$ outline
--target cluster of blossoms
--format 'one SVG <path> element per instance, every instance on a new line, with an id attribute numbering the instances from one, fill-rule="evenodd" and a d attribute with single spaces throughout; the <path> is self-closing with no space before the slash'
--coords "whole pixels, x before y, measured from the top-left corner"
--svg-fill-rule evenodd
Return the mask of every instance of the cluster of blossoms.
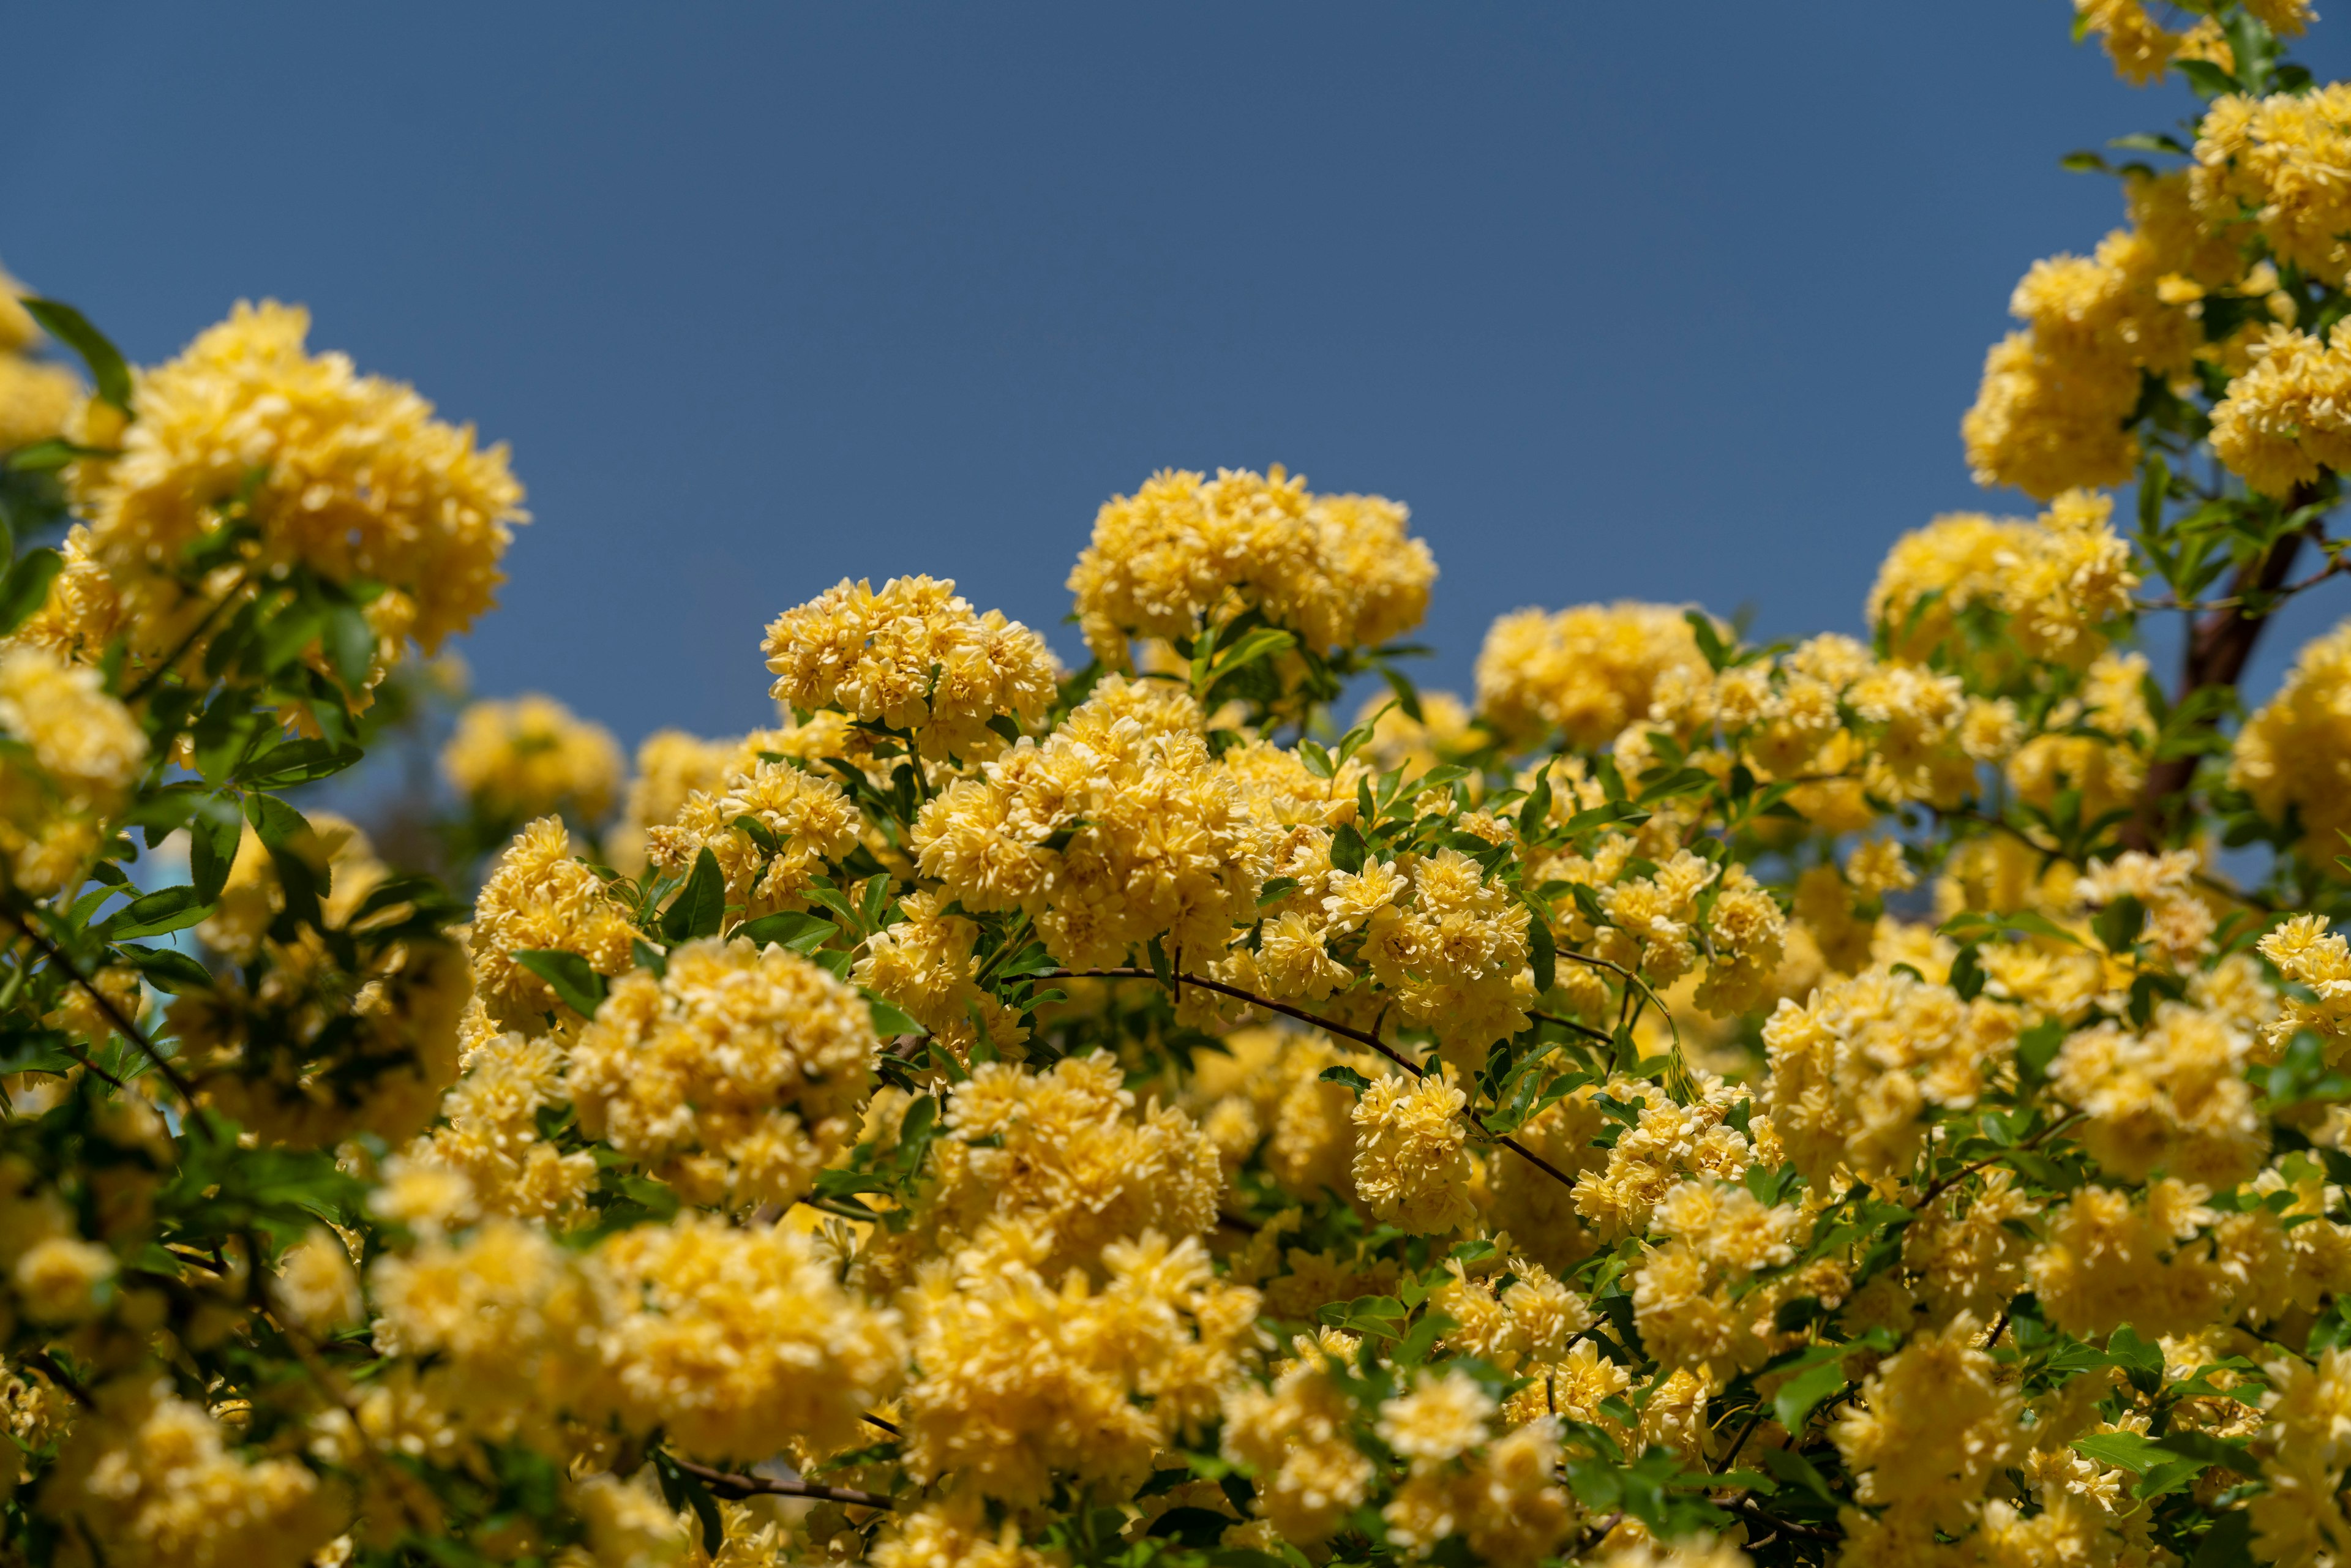
<path id="1" fill-rule="evenodd" d="M 1516 611 L 1492 627 L 1468 700 L 1417 689 L 1395 664 L 1436 573 L 1402 507 L 1262 472 L 1164 473 L 1103 507 L 1070 583 L 1093 663 L 1065 671 L 1036 633 L 921 575 L 835 586 L 767 627 L 775 722 L 729 737 L 656 732 L 634 754 L 543 696 L 469 707 L 442 757 L 456 810 L 360 827 L 307 793 L 395 725 L 410 663 L 486 609 L 519 495 L 504 464 L 403 388 L 305 350 L 299 311 L 248 307 L 152 371 L 89 356 L 96 392 L 15 427 L 0 358 L 0 476 L 18 541 L 0 607 L 0 1557 L 57 1563 L 967 1568 L 2165 1564 L 2351 1561 L 2351 627 L 2318 638 L 2266 705 L 2236 689 L 2271 612 L 2335 576 L 2346 273 L 2338 100 L 2279 54 L 2307 15 L 2294 0 L 2231 0 L 2179 31 L 2133 0 L 2081 0 L 2127 78 L 2182 73 L 2212 100 L 2174 169 L 2126 172 L 2130 227 L 2030 272 L 1964 434 L 1980 474 L 2038 497 L 2039 516 L 1946 515 L 1893 542 L 1853 635 L 1755 648 L 1703 610 L 1632 603 Z M 2175 682 L 2137 643 L 2156 610 L 2190 615 Z M 1340 728 L 1344 677 L 1376 669 L 1390 685 Z M 470 898 L 409 866 L 421 842 L 457 863 Z M 2135 532 L 2105 488 L 2137 476 Z M 0 356 L 33 340 L 0 313 Z"/>
<path id="2" fill-rule="evenodd" d="M 79 380 L 64 366 L 36 356 L 43 334 L 19 299 L 26 291 L 4 270 L 0 270 L 0 452 L 13 451 L 60 436 L 85 395 Z"/>

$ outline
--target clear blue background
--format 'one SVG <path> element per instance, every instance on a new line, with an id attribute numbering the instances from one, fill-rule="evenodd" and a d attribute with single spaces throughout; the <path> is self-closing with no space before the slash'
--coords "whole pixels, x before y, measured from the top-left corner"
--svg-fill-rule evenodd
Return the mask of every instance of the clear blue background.
<path id="1" fill-rule="evenodd" d="M 1861 597 L 1889 540 L 1942 508 L 2030 509 L 1970 485 L 1955 431 L 2016 278 L 2036 256 L 2090 247 L 2121 215 L 2111 183 L 2060 170 L 2061 153 L 2189 113 L 2184 89 L 2128 89 L 2094 47 L 2070 47 L 2064 0 L 1596 5 L 180 5 L 78 3 L 16 9 L 0 103 L 0 258 L 35 285 L 82 305 L 138 360 L 164 358 L 242 295 L 308 303 L 317 347 L 341 348 L 511 444 L 538 518 L 511 552 L 505 604 L 464 647 L 483 692 L 547 689 L 634 737 L 664 723 L 715 733 L 763 720 L 763 623 L 843 576 L 932 571 L 1077 649 L 1061 581 L 1100 503 L 1161 466 L 1289 465 L 1321 486 L 1403 498 L 1440 560 L 1429 680 L 1463 689 L 1485 624 L 1510 607 L 1637 596 L 1758 607 L 1761 632 L 1859 628 Z M 2321 75 L 2344 74 L 2351 38 L 2322 25 L 2299 52 Z M 2285 646 L 2351 607 L 2340 598 L 2297 611 Z"/>

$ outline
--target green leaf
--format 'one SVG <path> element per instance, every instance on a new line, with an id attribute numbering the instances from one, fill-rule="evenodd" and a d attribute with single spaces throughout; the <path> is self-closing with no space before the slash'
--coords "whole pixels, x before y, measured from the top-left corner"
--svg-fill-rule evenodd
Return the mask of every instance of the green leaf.
<path id="1" fill-rule="evenodd" d="M 2021 1075 L 2029 1082 L 2038 1082 L 2045 1079 L 2050 1064 L 2066 1039 L 2067 1031 L 2063 1020 L 2050 1018 L 2023 1031 L 2017 1040 L 2016 1055 Z"/>
<path id="2" fill-rule="evenodd" d="M 357 694 L 364 686 L 374 662 L 378 640 L 360 609 L 352 604 L 338 604 L 329 612 L 325 643 L 332 666 L 347 692 Z"/>
<path id="3" fill-rule="evenodd" d="M 2123 1431 L 2085 1437 L 2075 1439 L 2071 1446 L 2077 1451 L 2095 1460 L 2124 1469 L 2135 1475 L 2143 1474 L 2172 1457 L 2156 1441 L 2137 1433 Z"/>
<path id="4" fill-rule="evenodd" d="M 746 923 L 737 928 L 735 935 L 751 939 L 758 946 L 778 946 L 805 954 L 820 946 L 840 931 L 833 922 L 808 912 L 776 913 Z"/>
<path id="5" fill-rule="evenodd" d="M 1684 619 L 1690 627 L 1700 651 L 1713 671 L 1719 673 L 1729 660 L 1734 650 L 1725 645 L 1711 617 L 1701 611 L 1691 609 L 1684 612 Z"/>
<path id="6" fill-rule="evenodd" d="M 1145 944 L 1146 955 L 1151 970 L 1157 982 L 1172 995 L 1176 991 L 1172 961 L 1160 936 L 1155 934 Z"/>
<path id="7" fill-rule="evenodd" d="M 1322 1082 L 1341 1083 L 1350 1088 L 1359 1097 L 1371 1087 L 1370 1081 L 1354 1069 L 1343 1065 L 1334 1065 L 1322 1070 L 1317 1077 Z"/>
<path id="8" fill-rule="evenodd" d="M 1628 800 L 1613 799 L 1597 807 L 1577 811 L 1572 815 L 1566 826 L 1570 835 L 1576 835 L 1597 828 L 1622 823 L 1635 825 L 1646 822 L 1651 814 Z"/>
<path id="9" fill-rule="evenodd" d="M 583 1018 L 593 1017 L 607 994 L 608 981 L 580 955 L 564 950 L 517 950 L 511 955 L 515 962 L 547 983 L 563 1003 Z"/>
<path id="10" fill-rule="evenodd" d="M 1532 915 L 1529 928 L 1529 957 L 1537 995 L 1550 992 L 1556 981 L 1557 951 L 1555 938 L 1547 920 L 1540 910 L 1531 909 Z"/>
<path id="11" fill-rule="evenodd" d="M 0 580 L 0 635 L 12 634 L 45 605 L 51 585 L 62 567 L 62 558 L 57 550 L 46 547 L 29 551 L 16 561 Z"/>
<path id="12" fill-rule="evenodd" d="M 1333 834 L 1330 853 L 1331 863 L 1337 870 L 1352 874 L 1360 873 L 1366 859 L 1366 849 L 1363 836 L 1353 822 L 1342 824 Z"/>
<path id="13" fill-rule="evenodd" d="M 173 886 L 139 897 L 110 916 L 97 928 L 99 936 L 110 942 L 175 932 L 196 925 L 213 914 L 213 902 L 202 899 L 193 886 Z"/>
<path id="14" fill-rule="evenodd" d="M 216 796 L 202 800 L 189 820 L 191 880 L 202 902 L 216 902 L 225 887 L 242 838 L 243 820 L 234 804 Z"/>
<path id="15" fill-rule="evenodd" d="M 2252 1568 L 2252 1522 L 2249 1515 L 2241 1509 L 2221 1512 L 2207 1531 L 2187 1568 Z"/>
<path id="16" fill-rule="evenodd" d="M 82 445 L 61 438 L 49 438 L 17 448 L 9 455 L 5 466 L 16 472 L 52 472 L 81 458 L 109 458 L 120 455 L 117 449 Z"/>
<path id="17" fill-rule="evenodd" d="M 1274 628 L 1259 626 L 1245 632 L 1238 640 L 1214 654 L 1208 672 L 1209 685 L 1267 657 L 1285 652 L 1297 645 L 1297 638 L 1290 632 Z"/>
<path id="18" fill-rule="evenodd" d="M 661 918 L 661 928 L 665 939 L 674 944 L 716 935 L 724 919 L 726 885 L 724 876 L 712 852 L 706 846 L 699 852 L 685 883 Z"/>
<path id="19" fill-rule="evenodd" d="M 1683 768 L 1644 788 L 1637 798 L 1635 804 L 1646 805 L 1668 799 L 1714 789 L 1718 780 L 1710 774 L 1697 768 Z"/>
<path id="20" fill-rule="evenodd" d="M 2208 99 L 2240 91 L 2241 86 L 2236 78 L 2212 62 L 2198 59 L 2175 59 L 2172 63 L 2174 68 L 2179 71 L 2194 92 Z"/>
<path id="21" fill-rule="evenodd" d="M 1782 1386 L 1773 1398 L 1773 1412 L 1779 1422 L 1792 1433 L 1800 1431 L 1810 1414 L 1818 1405 L 1840 1393 L 1847 1385 L 1840 1356 L 1832 1354 L 1803 1369 Z"/>
<path id="22" fill-rule="evenodd" d="M 148 948 L 132 945 L 120 947 L 121 956 L 139 970 L 143 979 L 159 990 L 172 994 L 191 989 L 210 989 L 214 978 L 204 967 L 188 955 L 171 948 Z"/>
<path id="23" fill-rule="evenodd" d="M 908 1035 L 923 1035 L 928 1032 L 920 1023 L 894 1005 L 874 997 L 869 991 L 865 997 L 876 1035 L 885 1039 Z"/>
<path id="24" fill-rule="evenodd" d="M 98 397 L 125 413 L 131 413 L 131 378 L 126 361 L 115 346 L 76 308 L 60 301 L 27 297 L 21 301 L 27 313 L 59 341 L 74 350 L 89 367 Z"/>
<path id="25" fill-rule="evenodd" d="M 1389 685 L 1403 711 L 1416 723 L 1425 723 L 1425 717 L 1416 686 L 1407 676 L 1384 664 L 1378 671 Z"/>
<path id="26" fill-rule="evenodd" d="M 1519 814 L 1518 824 L 1520 838 L 1531 841 L 1542 831 L 1547 823 L 1553 801 L 1553 795 L 1548 781 L 1550 764 L 1546 764 L 1538 774 L 1536 781 Z"/>
<path id="27" fill-rule="evenodd" d="M 230 776 L 233 779 L 258 790 L 283 789 L 332 776 L 360 762 L 364 755 L 358 746 L 335 744 L 322 739 L 298 739 L 279 744 L 241 764 Z"/>

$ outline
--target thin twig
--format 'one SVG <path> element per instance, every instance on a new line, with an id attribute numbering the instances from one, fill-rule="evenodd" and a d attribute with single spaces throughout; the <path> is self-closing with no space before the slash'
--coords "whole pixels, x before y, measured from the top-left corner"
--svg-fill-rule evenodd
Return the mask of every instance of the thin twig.
<path id="1" fill-rule="evenodd" d="M 1729 1506 L 1733 1511 L 1767 1529 L 1820 1541 L 1834 1541 L 1841 1539 L 1836 1531 L 1778 1518 L 1765 1512 L 1744 1496 L 1729 1500 Z"/>
<path id="2" fill-rule="evenodd" d="M 2018 1151 L 2032 1148 L 2058 1132 L 2082 1119 L 2085 1113 L 2075 1110 L 2023 1141 L 1949 1174 L 1930 1185 L 1917 1202 L 1920 1210 L 1965 1177 L 1995 1164 Z"/>
<path id="3" fill-rule="evenodd" d="M 47 1350 L 34 1350 L 25 1354 L 21 1358 L 26 1364 L 37 1369 L 85 1407 L 95 1409 L 97 1401 L 90 1390 L 66 1371 Z"/>
<path id="4" fill-rule="evenodd" d="M 903 1436 L 902 1429 L 894 1424 L 870 1412 L 862 1414 L 862 1420 L 887 1433 L 894 1437 Z"/>
<path id="5" fill-rule="evenodd" d="M 680 1470 L 697 1479 L 718 1496 L 733 1500 L 759 1495 L 810 1498 L 883 1511 L 893 1510 L 895 1501 L 887 1496 L 852 1488 L 836 1487 L 801 1479 L 785 1479 L 723 1471 L 672 1455 L 672 1461 Z"/>
<path id="6" fill-rule="evenodd" d="M 136 1044 L 180 1096 L 194 1120 L 195 1105 L 193 1090 L 148 1037 L 121 1009 L 66 953 L 13 909 L 0 904 L 0 915 L 4 915 L 89 997 L 125 1037 Z M 120 1089 L 120 1081 L 100 1072 Z"/>
<path id="7" fill-rule="evenodd" d="M 1227 984 L 1181 972 L 1174 977 L 1178 986 L 1188 984 L 1267 1009 L 1370 1048 L 1417 1078 L 1426 1076 L 1426 1070 L 1369 1033 Z M 1511 1136 L 1494 1134 L 1474 1111 L 1465 1108 L 1465 1117 L 1483 1135 L 1511 1150 L 1564 1186 L 1573 1187 L 1577 1180 Z M 1088 969 L 1059 969 L 1041 973 L 1038 978 L 1157 979 L 1153 970 L 1134 967 Z"/>
<path id="8" fill-rule="evenodd" d="M 1553 1014 L 1538 1011 L 1530 1011 L 1528 1016 L 1535 1021 L 1552 1024 L 1602 1043 L 1614 1045 L 1614 1038 L 1605 1031 L 1585 1024 Z"/>
<path id="9" fill-rule="evenodd" d="M 1749 1418 L 1738 1434 L 1729 1448 L 1710 1469 L 1712 1473 L 1719 1475 L 1729 1469 L 1748 1438 L 1759 1425 L 1765 1412 L 1765 1407 L 1760 1398 L 1753 1406 Z"/>
<path id="10" fill-rule="evenodd" d="M 136 703 L 150 693 L 180 662 L 212 627 L 218 616 L 250 583 L 250 568 L 241 570 L 221 597 L 207 611 L 205 614 L 182 642 L 141 681 L 122 700 L 126 706 Z"/>

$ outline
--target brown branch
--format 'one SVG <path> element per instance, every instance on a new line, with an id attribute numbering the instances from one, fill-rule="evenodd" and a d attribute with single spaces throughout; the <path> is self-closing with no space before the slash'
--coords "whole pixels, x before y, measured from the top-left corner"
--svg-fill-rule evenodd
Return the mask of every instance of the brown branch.
<path id="1" fill-rule="evenodd" d="M 2304 539 L 2319 534 L 2316 521 L 2275 540 L 2262 554 L 2237 568 L 2219 605 L 2189 626 L 2174 706 L 2181 706 L 2207 688 L 2237 685 L 2268 619 L 2269 610 L 2249 611 L 2248 601 L 2268 603 L 2283 587 Z M 2132 819 L 2122 826 L 2120 837 L 2126 847 L 2147 852 L 2162 841 L 2178 819 L 2180 799 L 2192 781 L 2199 758 L 2191 751 L 2186 755 L 2158 758 L 2150 765 Z M 2297 486 L 2283 504 L 2288 513 L 2312 505 L 2316 497 L 2310 486 Z"/>
<path id="2" fill-rule="evenodd" d="M 1373 1050 L 1417 1078 L 1426 1076 L 1424 1069 L 1369 1033 L 1224 983 L 1180 972 L 1173 977 L 1178 986 L 1190 985 L 1266 1009 L 1315 1027 Z M 1465 1116 L 1480 1134 L 1514 1152 L 1566 1186 L 1573 1187 L 1577 1180 L 1512 1137 L 1492 1134 L 1474 1111 L 1465 1108 Z M 1034 976 L 1039 978 L 1157 979 L 1155 973 L 1146 968 L 1117 967 L 1076 970 L 1056 969 Z"/>
<path id="3" fill-rule="evenodd" d="M 186 1104 L 191 1121 L 196 1120 L 193 1090 L 141 1029 L 126 1016 L 117 1003 L 84 973 L 64 951 L 13 909 L 0 904 L 0 913 L 65 973 L 93 1000 L 120 1031 L 140 1048 Z M 120 1089 L 122 1082 L 88 1063 Z"/>
<path id="4" fill-rule="evenodd" d="M 801 1479 L 785 1479 L 726 1472 L 672 1455 L 672 1461 L 680 1470 L 702 1481 L 715 1494 L 731 1500 L 759 1495 L 808 1498 L 884 1511 L 893 1510 L 895 1501 L 887 1496 L 852 1488 L 836 1487 Z"/>

